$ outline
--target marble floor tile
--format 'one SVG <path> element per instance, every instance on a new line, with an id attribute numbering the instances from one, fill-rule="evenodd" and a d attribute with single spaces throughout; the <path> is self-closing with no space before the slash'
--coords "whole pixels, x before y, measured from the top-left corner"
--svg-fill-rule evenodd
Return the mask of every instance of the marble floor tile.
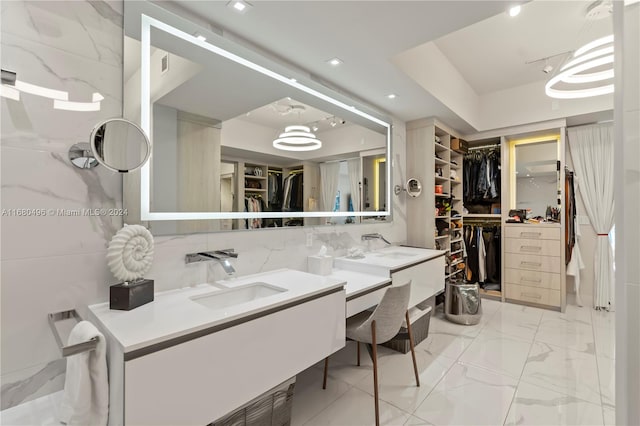
<path id="1" fill-rule="evenodd" d="M 459 363 L 452 367 L 443 379 L 412 415 L 438 425 L 501 425 L 505 419 L 517 385 L 517 380 L 510 377 L 472 366 Z"/>
<path id="2" fill-rule="evenodd" d="M 536 341 L 558 346 L 565 347 L 573 350 L 591 354 L 595 354 L 595 347 L 593 327 L 589 324 L 568 321 L 564 319 L 550 319 L 546 320 L 542 319 L 538 331 L 535 337 Z"/>
<path id="3" fill-rule="evenodd" d="M 537 331 L 540 320 L 542 316 L 542 312 L 535 311 L 530 308 L 523 307 L 516 305 L 505 304 L 505 306 L 495 314 L 487 324 L 487 327 L 504 334 L 521 339 L 532 341 Z"/>
<path id="4" fill-rule="evenodd" d="M 469 345 L 473 342 L 474 338 L 470 336 L 441 332 L 430 330 L 428 337 L 426 339 L 416 346 L 416 349 L 424 351 L 433 356 L 444 356 L 453 359 L 457 359 L 466 349 Z"/>
<path id="5" fill-rule="evenodd" d="M 615 359 L 615 329 L 606 327 L 601 327 L 598 326 L 594 327 L 595 343 L 595 349 L 598 356 L 606 357 L 608 358 Z"/>
<path id="6" fill-rule="evenodd" d="M 415 377 L 411 353 L 403 354 L 398 353 L 394 356 L 389 356 L 387 361 L 379 367 L 378 375 L 379 391 L 380 398 L 409 413 L 414 411 L 444 376 L 455 361 L 449 358 L 433 356 L 423 351 L 416 351 L 416 357 L 421 386 L 416 386 Z M 369 375 L 355 385 L 359 389 L 373 395 L 373 376 Z"/>
<path id="7" fill-rule="evenodd" d="M 473 337 L 477 336 L 485 325 L 487 323 L 482 320 L 479 324 L 467 326 L 454 323 L 446 319 L 443 313 L 438 313 L 434 316 L 432 316 L 429 328 L 430 332 L 443 333 Z"/>
<path id="8" fill-rule="evenodd" d="M 547 320 L 560 319 L 571 322 L 574 322 L 586 325 L 592 324 L 592 311 L 594 310 L 589 307 L 585 306 L 581 307 L 574 305 L 570 305 L 568 304 L 564 313 L 555 311 L 548 310 L 543 314 L 542 321 L 543 322 Z"/>
<path id="9" fill-rule="evenodd" d="M 331 425 L 340 426 L 369 426 L 375 423 L 374 400 L 372 396 L 367 393 L 356 388 L 351 388 L 338 399 L 304 425 L 309 426 L 327 426 Z M 410 415 L 381 400 L 379 404 L 380 422 L 381 425 L 403 425 L 408 419 Z"/>
<path id="10" fill-rule="evenodd" d="M 295 394 L 293 399 L 292 418 L 292 424 L 297 425 L 302 425 L 326 408 L 351 388 L 348 384 L 331 376 L 328 377 L 326 390 L 322 388 L 323 371 L 317 368 L 309 368 L 296 376 Z"/>
<path id="11" fill-rule="evenodd" d="M 435 426 L 434 424 L 426 421 L 414 416 L 410 416 L 406 423 L 405 422 L 405 426 Z"/>
<path id="12" fill-rule="evenodd" d="M 602 398 L 602 403 L 603 407 L 615 408 L 615 360 L 609 358 L 597 356 L 597 360 L 601 394 Z"/>
<path id="13" fill-rule="evenodd" d="M 519 379 L 527 359 L 531 346 L 531 342 L 525 340 L 514 338 L 496 331 L 489 327 L 486 327 L 462 355 L 459 359 L 460 362 L 473 365 L 511 376 L 517 379 Z"/>
<path id="14" fill-rule="evenodd" d="M 366 377 L 372 375 L 372 362 L 365 345 L 361 343 L 361 366 L 357 366 L 357 351 L 355 342 L 349 340 L 344 348 L 330 356 L 329 363 L 328 375 L 343 381 L 351 385 L 358 383 Z M 389 357 L 399 353 L 388 348 L 378 345 L 378 365 L 382 367 Z M 316 364 L 315 368 L 322 370 L 324 367 L 324 362 Z"/>
<path id="15" fill-rule="evenodd" d="M 533 344 L 522 375 L 521 380 L 541 387 L 553 390 L 559 393 L 575 397 L 599 405 L 601 404 L 597 365 L 595 355 L 577 351 L 536 341 Z"/>
<path id="16" fill-rule="evenodd" d="M 481 301 L 484 316 L 487 317 L 493 316 L 498 310 L 500 310 L 503 304 L 499 301 L 488 299 L 482 299 L 482 303 Z"/>
<path id="17" fill-rule="evenodd" d="M 574 397 L 551 391 L 547 389 L 526 383 L 520 383 L 517 390 L 506 420 L 505 425 L 538 425 L 542 426 L 553 425 L 603 425 L 601 406 L 586 402 Z"/>

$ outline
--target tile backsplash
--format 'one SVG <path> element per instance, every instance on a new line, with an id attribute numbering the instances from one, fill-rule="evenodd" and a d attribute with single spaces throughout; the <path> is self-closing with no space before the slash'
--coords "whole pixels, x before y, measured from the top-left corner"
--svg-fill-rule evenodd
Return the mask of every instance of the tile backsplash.
<path id="1" fill-rule="evenodd" d="M 101 167 L 87 171 L 72 167 L 66 153 L 72 144 L 87 140 L 93 126 L 101 120 L 122 115 L 122 1 L 46 1 L 36 2 L 13 1 L 1 3 L 2 35 L 2 67 L 17 72 L 19 80 L 68 91 L 72 101 L 88 101 L 95 91 L 105 96 L 99 112 L 74 112 L 54 110 L 50 99 L 24 94 L 19 102 L 1 98 L 1 138 L 0 145 L 2 209 L 54 209 L 56 214 L 35 217 L 4 215 L 1 219 L 1 397 L 3 409 L 63 388 L 64 364 L 47 323 L 47 313 L 76 307 L 82 315 L 89 304 L 107 301 L 109 285 L 116 282 L 107 267 L 106 251 L 109 240 L 122 225 L 122 218 L 103 216 L 65 216 L 57 213 L 58 209 L 72 210 L 85 208 L 120 207 L 122 203 L 122 177 Z M 342 255 L 350 247 L 360 244 L 360 234 L 378 231 L 394 243 L 407 240 L 404 196 L 394 197 L 393 223 L 350 225 L 156 237 L 153 267 L 147 275 L 155 281 L 157 291 L 188 286 L 225 277 L 224 271 L 215 261 L 185 265 L 184 254 L 198 251 L 233 248 L 240 253 L 234 263 L 238 276 L 285 267 L 306 270 L 306 255 L 315 253 L 325 244 L 333 254 Z M 393 181 L 403 182 L 405 158 L 404 123 L 394 123 Z M 308 233 L 313 234 L 311 247 L 306 246 Z"/>

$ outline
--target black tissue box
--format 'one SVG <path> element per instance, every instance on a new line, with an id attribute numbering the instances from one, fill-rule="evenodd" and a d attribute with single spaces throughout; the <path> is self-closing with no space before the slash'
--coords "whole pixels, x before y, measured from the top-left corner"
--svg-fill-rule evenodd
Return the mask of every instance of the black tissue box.
<path id="1" fill-rule="evenodd" d="M 154 300 L 154 280 L 143 279 L 136 281 L 130 282 L 125 285 L 125 282 L 110 286 L 110 309 L 115 310 L 131 310 Z"/>

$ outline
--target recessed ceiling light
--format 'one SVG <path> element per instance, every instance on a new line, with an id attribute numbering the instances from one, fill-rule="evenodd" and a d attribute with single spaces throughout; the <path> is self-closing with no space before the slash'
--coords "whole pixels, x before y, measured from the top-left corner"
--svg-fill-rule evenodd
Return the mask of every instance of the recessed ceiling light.
<path id="1" fill-rule="evenodd" d="M 388 94 L 387 97 L 389 99 L 394 99 L 398 96 L 397 95 L 392 93 L 393 94 Z"/>
<path id="2" fill-rule="evenodd" d="M 512 17 L 514 17 L 518 15 L 521 11 L 521 6 L 519 5 L 518 5 L 511 7 L 509 10 L 509 15 Z"/>
<path id="3" fill-rule="evenodd" d="M 232 8 L 236 11 L 240 13 L 244 13 L 249 9 L 251 8 L 251 4 L 250 4 L 243 0 L 233 0 L 229 2 L 228 1 L 227 6 Z"/>
<path id="4" fill-rule="evenodd" d="M 201 35 L 197 35 L 196 38 L 201 41 L 206 41 L 206 37 Z"/>
<path id="5" fill-rule="evenodd" d="M 336 57 L 333 58 L 326 61 L 326 62 L 333 66 L 338 66 L 342 64 L 343 62 L 342 60 Z"/>

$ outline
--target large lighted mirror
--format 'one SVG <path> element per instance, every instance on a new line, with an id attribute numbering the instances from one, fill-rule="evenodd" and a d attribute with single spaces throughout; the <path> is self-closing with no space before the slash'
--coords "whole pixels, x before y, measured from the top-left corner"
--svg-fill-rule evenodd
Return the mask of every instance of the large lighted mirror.
<path id="1" fill-rule="evenodd" d="M 548 138 L 539 139 L 516 141 L 512 142 L 511 151 L 513 168 L 511 178 L 512 200 L 512 208 L 528 210 L 528 217 L 541 217 L 545 219 L 549 216 L 553 216 L 553 209 L 558 209 L 559 174 L 558 165 L 558 149 L 559 143 L 558 139 Z"/>
<path id="2" fill-rule="evenodd" d="M 302 75 L 296 75 L 279 64 L 147 2 L 125 2 L 125 115 L 149 133 L 152 144 L 151 161 L 136 176 L 125 183 L 125 204 L 136 217 L 128 218 L 128 222 L 151 221 L 151 230 L 157 234 L 362 222 L 366 220 L 388 220 L 390 216 L 390 120 Z"/>

